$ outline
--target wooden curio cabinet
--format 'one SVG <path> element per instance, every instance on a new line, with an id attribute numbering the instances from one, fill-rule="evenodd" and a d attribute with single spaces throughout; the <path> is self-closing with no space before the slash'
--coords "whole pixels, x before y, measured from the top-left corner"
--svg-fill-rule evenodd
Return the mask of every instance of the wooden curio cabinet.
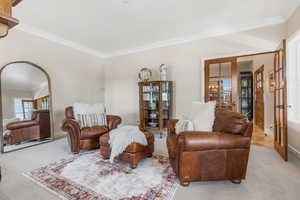
<path id="1" fill-rule="evenodd" d="M 165 128 L 167 128 L 167 124 L 168 120 L 172 118 L 172 97 L 173 99 L 172 90 L 173 86 L 171 81 L 148 81 L 146 82 L 139 82 L 139 86 L 140 118 L 140 128 L 143 130 L 156 130 L 160 132 L 160 136 L 162 137 L 162 134 Z"/>

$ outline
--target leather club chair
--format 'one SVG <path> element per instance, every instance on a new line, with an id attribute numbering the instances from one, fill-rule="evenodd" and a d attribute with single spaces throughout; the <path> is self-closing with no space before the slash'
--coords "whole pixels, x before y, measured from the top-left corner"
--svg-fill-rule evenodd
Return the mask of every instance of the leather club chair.
<path id="1" fill-rule="evenodd" d="M 221 110 L 216 110 L 216 115 L 213 127 L 213 132 L 183 132 L 179 134 L 175 134 L 175 126 L 178 120 L 170 120 L 168 123 L 168 131 L 167 144 L 170 162 L 174 171 L 178 177 L 182 186 L 188 186 L 190 182 L 197 181 L 222 180 L 229 180 L 238 185 L 244 179 L 245 179 L 250 148 L 253 126 L 252 122 L 248 122 L 247 117 L 235 112 L 219 109 Z"/>
<path id="2" fill-rule="evenodd" d="M 67 135 L 69 145 L 72 153 L 76 154 L 80 152 L 80 150 L 87 150 L 99 148 L 99 137 L 103 135 L 113 129 L 117 128 L 117 127 L 121 122 L 121 118 L 118 116 L 111 115 L 107 115 L 107 126 L 98 126 L 86 128 L 81 129 L 80 126 L 79 121 L 75 120 L 74 116 L 73 107 L 67 107 L 65 110 L 65 118 L 63 122 L 62 129 L 62 130 L 67 132 L 69 134 Z"/>
<path id="3" fill-rule="evenodd" d="M 12 144 L 10 145 L 16 144 L 27 141 L 38 140 L 40 140 L 51 137 L 50 117 L 49 110 L 37 110 L 32 113 L 32 117 L 31 120 L 27 120 L 14 122 L 7 124 L 7 125 L 6 129 L 10 131 L 5 135 L 4 134 L 4 139 L 6 144 Z"/>

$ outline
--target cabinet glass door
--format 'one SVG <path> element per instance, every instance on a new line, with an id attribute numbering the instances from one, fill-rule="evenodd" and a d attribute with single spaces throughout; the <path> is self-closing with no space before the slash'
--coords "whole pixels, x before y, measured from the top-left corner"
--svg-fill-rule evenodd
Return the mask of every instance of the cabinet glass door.
<path id="1" fill-rule="evenodd" d="M 162 127 L 160 128 L 164 128 L 167 127 L 167 123 L 171 118 L 172 113 L 171 104 L 171 90 L 170 88 L 172 87 L 171 83 L 167 82 L 163 82 L 162 85 L 162 106 L 161 110 L 162 116 L 162 121 L 161 123 Z"/>
<path id="2" fill-rule="evenodd" d="M 160 88 L 159 84 L 149 83 L 151 84 L 149 84 L 142 86 L 142 97 L 143 101 L 142 104 L 144 111 L 144 126 L 148 129 L 158 129 L 159 127 L 159 106 L 160 92 Z"/>

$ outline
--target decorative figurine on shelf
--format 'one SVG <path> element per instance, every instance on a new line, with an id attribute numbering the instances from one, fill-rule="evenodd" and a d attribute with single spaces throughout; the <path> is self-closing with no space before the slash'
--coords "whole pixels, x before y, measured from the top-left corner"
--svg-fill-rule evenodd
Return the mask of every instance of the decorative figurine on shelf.
<path id="1" fill-rule="evenodd" d="M 168 68 L 166 64 L 161 64 L 159 68 L 160 74 L 160 80 L 165 81 L 167 80 L 167 74 Z"/>
<path id="2" fill-rule="evenodd" d="M 150 69 L 146 68 L 142 68 L 139 73 L 139 80 L 142 81 L 149 81 L 151 79 L 152 75 L 152 71 Z"/>

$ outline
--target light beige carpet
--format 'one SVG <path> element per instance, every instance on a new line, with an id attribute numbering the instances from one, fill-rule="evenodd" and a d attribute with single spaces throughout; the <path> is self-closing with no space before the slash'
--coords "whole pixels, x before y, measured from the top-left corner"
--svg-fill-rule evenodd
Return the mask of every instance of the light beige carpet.
<path id="1" fill-rule="evenodd" d="M 179 187 L 175 195 L 175 199 L 180 200 L 263 200 L 299 200 L 300 192 L 300 160 L 291 154 L 289 163 L 284 162 L 271 147 L 259 147 L 253 145 L 251 151 L 247 176 L 247 180 L 238 185 L 233 184 L 229 181 L 203 182 L 192 183 L 189 187 Z M 0 200 L 58 200 L 57 196 L 41 187 L 22 175 L 22 173 L 30 171 L 37 168 L 59 160 L 63 158 L 68 158 L 72 156 L 69 152 L 66 139 L 62 139 L 53 142 L 33 147 L 23 150 L 2 155 L 0 155 L 0 164 L 2 168 L 3 179 L 0 185 Z M 166 154 L 165 140 L 156 139 L 156 152 Z"/>

